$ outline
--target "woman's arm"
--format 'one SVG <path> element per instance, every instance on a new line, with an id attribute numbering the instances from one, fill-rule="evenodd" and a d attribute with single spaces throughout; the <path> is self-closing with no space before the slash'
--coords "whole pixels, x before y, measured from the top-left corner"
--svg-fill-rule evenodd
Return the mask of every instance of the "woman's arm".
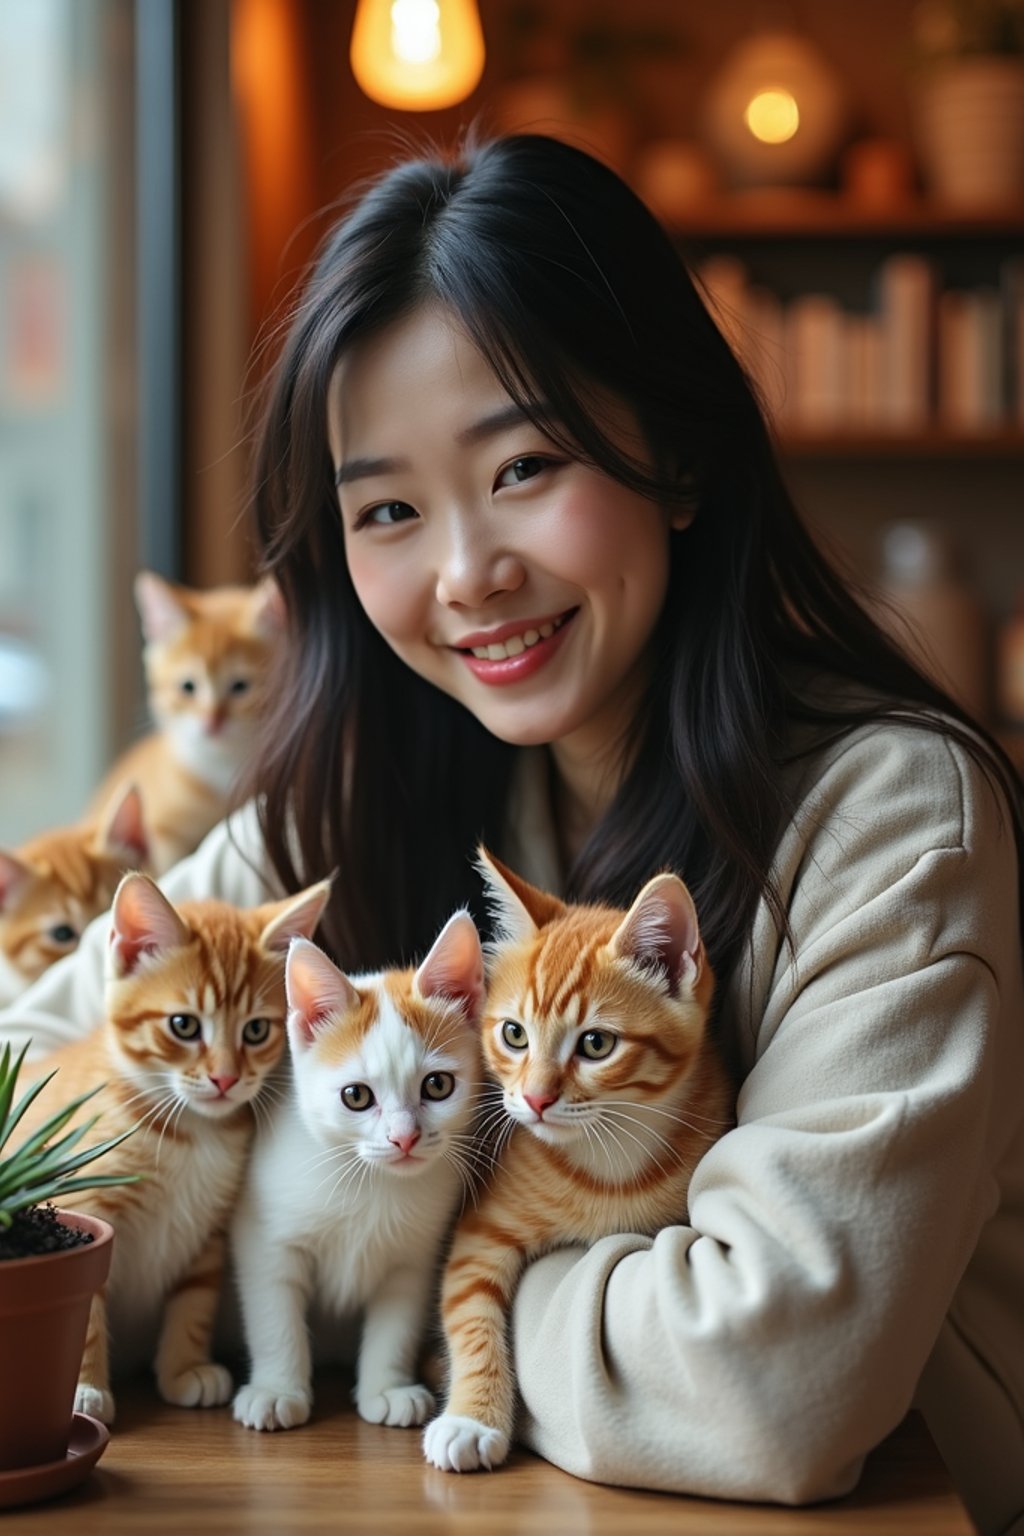
<path id="1" fill-rule="evenodd" d="M 104 966 L 110 919 L 108 912 L 96 918 L 87 928 L 76 951 L 49 969 L 8 1008 L 0 1011 L 0 1046 L 9 1041 L 14 1049 L 31 1040 L 30 1058 L 37 1058 L 91 1030 L 103 1017 Z M 249 804 L 213 830 L 195 853 L 169 870 L 159 883 L 171 901 L 213 897 L 246 907 L 281 895 L 277 883 L 264 873 L 266 863 L 254 805 Z"/>
<path id="2" fill-rule="evenodd" d="M 544 1456 L 578 1475 L 615 1483 L 718 1496 L 802 1502 L 841 1494 L 856 1481 L 863 1457 L 905 1414 L 985 1221 L 999 1199 L 995 1170 L 1022 1112 L 1022 1096 L 998 1092 L 1003 1073 L 1020 1084 L 1022 996 L 1015 857 L 1009 814 L 963 751 L 922 732 L 884 728 L 858 736 L 829 763 L 804 814 L 784 838 L 778 862 L 796 942 L 796 963 L 762 911 L 753 934 L 754 963 L 730 988 L 730 1023 L 752 1059 L 738 1102 L 738 1126 L 707 1152 L 690 1185 L 690 1222 L 649 1240 L 612 1236 L 589 1250 L 554 1254 L 531 1266 L 519 1290 L 514 1315 L 514 1349 L 524 1405 L 523 1438 Z"/>

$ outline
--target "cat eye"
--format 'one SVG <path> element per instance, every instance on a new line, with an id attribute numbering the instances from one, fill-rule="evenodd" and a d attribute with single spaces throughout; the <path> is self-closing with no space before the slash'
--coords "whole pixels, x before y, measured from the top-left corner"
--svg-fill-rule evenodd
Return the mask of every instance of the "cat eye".
<path id="1" fill-rule="evenodd" d="M 196 684 L 194 680 L 190 678 L 184 678 L 179 684 L 180 692 L 186 695 L 194 695 L 196 691 Z"/>
<path id="2" fill-rule="evenodd" d="M 502 1025 L 501 1034 L 504 1041 L 511 1049 L 516 1050 L 527 1049 L 528 1041 L 526 1030 L 519 1022 L 507 1020 Z"/>
<path id="3" fill-rule="evenodd" d="M 77 942 L 78 934 L 74 927 L 67 923 L 59 923 L 48 930 L 47 937 L 53 942 L 60 945 L 65 945 Z"/>
<path id="4" fill-rule="evenodd" d="M 373 1093 L 366 1084 L 357 1083 L 348 1085 L 341 1090 L 341 1097 L 344 1104 L 350 1109 L 357 1112 L 366 1110 L 375 1103 L 375 1098 Z"/>
<path id="5" fill-rule="evenodd" d="M 422 1081 L 421 1092 L 423 1097 L 435 1101 L 445 1100 L 453 1093 L 455 1086 L 455 1080 L 454 1075 L 448 1072 L 439 1071 L 430 1074 Z"/>
<path id="6" fill-rule="evenodd" d="M 270 1033 L 271 1027 L 271 1021 L 267 1018 L 255 1018 L 247 1021 L 242 1030 L 242 1038 L 244 1043 L 250 1045 L 257 1045 L 266 1041 Z"/>
<path id="7" fill-rule="evenodd" d="M 598 1030 L 591 1030 L 584 1033 L 580 1038 L 577 1045 L 576 1053 L 588 1059 L 595 1060 L 603 1059 L 610 1055 L 617 1041 L 617 1036 L 611 1032 Z"/>
<path id="8" fill-rule="evenodd" d="M 201 1034 L 201 1022 L 196 1016 L 187 1014 L 175 1014 L 169 1018 L 169 1027 L 172 1034 L 177 1038 L 184 1041 L 191 1041 L 199 1038 Z"/>
<path id="9" fill-rule="evenodd" d="M 248 679 L 240 678 L 236 678 L 231 681 L 228 691 L 230 695 L 237 696 L 242 695 L 249 691 L 251 684 Z"/>

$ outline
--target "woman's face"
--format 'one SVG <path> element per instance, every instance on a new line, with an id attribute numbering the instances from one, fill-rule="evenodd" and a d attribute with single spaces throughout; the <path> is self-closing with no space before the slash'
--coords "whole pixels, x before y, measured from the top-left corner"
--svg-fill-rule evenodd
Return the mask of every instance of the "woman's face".
<path id="1" fill-rule="evenodd" d="M 593 754 L 610 745 L 629 720 L 645 681 L 651 636 L 667 591 L 669 520 L 664 510 L 606 476 L 571 459 L 519 413 L 478 350 L 443 309 L 429 305 L 352 347 L 335 373 L 329 404 L 329 434 L 351 580 L 368 618 L 398 656 L 415 672 L 465 705 L 493 735 L 514 744 L 567 743 Z M 638 447 L 622 412 L 624 446 Z"/>

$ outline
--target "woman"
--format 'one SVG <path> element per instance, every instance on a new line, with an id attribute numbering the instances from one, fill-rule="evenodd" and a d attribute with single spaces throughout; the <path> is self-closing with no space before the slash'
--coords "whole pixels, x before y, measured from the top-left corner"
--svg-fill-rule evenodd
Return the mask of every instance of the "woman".
<path id="1" fill-rule="evenodd" d="M 1024 1529 L 1024 1132 L 1020 888 L 1021 805 L 1013 775 L 996 747 L 880 633 L 815 551 L 788 498 L 755 397 L 662 230 L 610 170 L 556 141 L 524 136 L 397 168 L 370 188 L 332 236 L 297 309 L 272 388 L 258 448 L 255 507 L 264 564 L 284 593 L 292 637 L 247 808 L 164 880 L 167 892 L 249 901 L 339 871 L 323 934 L 340 964 L 365 968 L 421 953 L 453 906 L 477 897 L 467 858 L 481 836 L 527 878 L 572 896 L 625 904 L 656 870 L 673 867 L 691 886 L 720 991 L 716 1030 L 739 1081 L 738 1126 L 710 1149 L 692 1180 L 689 1220 L 649 1241 L 626 1235 L 546 1257 L 529 1268 L 517 1296 L 513 1337 L 527 1445 L 585 1478 L 700 1494 L 801 1503 L 849 1490 L 866 1453 L 917 1403 L 983 1532 Z M 94 1021 L 104 924 L 7 1016 L 6 1033 L 48 1045 Z"/>

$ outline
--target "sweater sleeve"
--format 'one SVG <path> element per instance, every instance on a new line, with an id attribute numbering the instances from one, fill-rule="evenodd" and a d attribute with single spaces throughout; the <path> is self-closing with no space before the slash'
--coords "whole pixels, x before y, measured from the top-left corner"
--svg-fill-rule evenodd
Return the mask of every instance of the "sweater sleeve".
<path id="1" fill-rule="evenodd" d="M 109 911 L 92 920 L 75 951 L 48 970 L 11 1005 L 0 1012 L 0 1047 L 9 1041 L 13 1050 L 30 1041 L 29 1059 L 35 1059 L 94 1029 L 103 1017 L 104 962 L 110 922 Z M 242 906 L 254 905 L 282 894 L 268 874 L 255 807 L 250 803 L 212 830 L 196 852 L 169 870 L 158 883 L 171 901 L 216 898 Z"/>
<path id="2" fill-rule="evenodd" d="M 988 1115 L 999 1045 L 1021 998 L 1015 852 L 1009 814 L 972 758 L 943 738 L 891 725 L 860 733 L 832 758 L 781 845 L 776 866 L 793 930 L 794 951 L 779 941 L 764 910 L 753 928 L 750 966 L 730 992 L 731 1028 L 748 1041 L 749 1069 L 738 1096 L 737 1125 L 707 1152 L 691 1181 L 688 1221 L 654 1237 L 608 1236 L 588 1250 L 557 1251 L 528 1267 L 514 1307 L 513 1345 L 523 1404 L 521 1436 L 538 1453 L 575 1474 L 606 1482 L 702 1495 L 796 1503 L 837 1496 L 854 1486 L 864 1457 L 904 1416 L 982 1224 L 996 1202 Z"/>

